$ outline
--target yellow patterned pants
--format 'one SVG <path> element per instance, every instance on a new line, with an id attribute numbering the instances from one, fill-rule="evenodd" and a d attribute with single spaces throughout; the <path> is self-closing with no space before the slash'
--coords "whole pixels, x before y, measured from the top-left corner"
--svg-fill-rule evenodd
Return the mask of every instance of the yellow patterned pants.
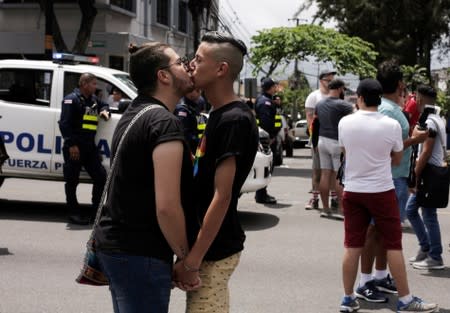
<path id="1" fill-rule="evenodd" d="M 227 258 L 217 261 L 203 261 L 200 268 L 200 275 L 202 282 L 202 286 L 198 289 L 187 293 L 186 313 L 229 313 L 229 295 L 228 282 L 239 262 L 240 256 L 240 252 Z"/>

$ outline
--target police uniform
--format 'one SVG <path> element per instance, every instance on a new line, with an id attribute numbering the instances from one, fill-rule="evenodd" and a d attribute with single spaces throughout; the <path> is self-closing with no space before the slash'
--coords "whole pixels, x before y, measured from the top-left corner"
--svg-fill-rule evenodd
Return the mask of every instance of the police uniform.
<path id="1" fill-rule="evenodd" d="M 94 94 L 88 98 L 84 97 L 78 88 L 63 99 L 59 125 L 61 133 L 64 139 L 63 151 L 64 163 L 63 171 L 65 182 L 65 187 L 66 199 L 70 214 L 69 218 L 73 223 L 83 224 L 88 222 L 87 217 L 81 211 L 77 200 L 76 193 L 81 167 L 83 166 L 93 180 L 92 199 L 93 213 L 98 207 L 106 180 L 106 171 L 102 165 L 100 155 L 97 147 L 95 143 L 95 137 L 98 125 L 99 111 L 108 110 L 108 104 L 98 101 Z M 80 154 L 79 160 L 72 160 L 70 157 L 69 148 L 73 146 L 78 146 Z"/>
<path id="2" fill-rule="evenodd" d="M 272 103 L 272 96 L 266 93 L 263 93 L 256 99 L 255 110 L 257 118 L 259 121 L 259 126 L 265 130 L 269 135 L 271 139 L 275 137 L 277 133 L 275 126 L 276 106 Z"/>
<path id="3" fill-rule="evenodd" d="M 271 139 L 275 138 L 278 132 L 281 127 L 281 116 L 279 121 L 277 123 L 276 117 L 277 113 L 276 106 L 272 102 L 272 95 L 266 93 L 262 93 L 256 100 L 255 109 L 257 120 L 258 118 L 259 126 L 269 133 L 268 134 Z M 262 188 L 264 189 L 257 190 L 255 197 L 256 201 L 262 203 L 274 203 L 277 201 L 272 197 L 267 194 L 267 188 Z M 274 149 L 274 145 L 277 143 L 272 143 L 271 146 L 272 152 Z"/>
<path id="4" fill-rule="evenodd" d="M 197 103 L 185 97 L 183 97 L 180 102 L 176 106 L 174 113 L 177 117 L 183 124 L 183 129 L 185 138 L 189 145 L 191 151 L 194 156 L 200 139 L 204 132 L 206 126 L 206 122 L 199 113 Z"/>

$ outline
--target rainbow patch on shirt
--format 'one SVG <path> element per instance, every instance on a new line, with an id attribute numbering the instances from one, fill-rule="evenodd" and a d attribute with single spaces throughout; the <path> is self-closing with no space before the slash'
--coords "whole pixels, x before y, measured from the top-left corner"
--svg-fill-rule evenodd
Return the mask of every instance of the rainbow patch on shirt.
<path id="1" fill-rule="evenodd" d="M 200 158 L 201 158 L 205 155 L 206 145 L 206 136 L 202 136 L 201 140 L 198 145 L 196 151 L 194 160 L 194 164 L 193 171 L 194 177 L 197 176 L 198 172 L 198 165 Z"/>

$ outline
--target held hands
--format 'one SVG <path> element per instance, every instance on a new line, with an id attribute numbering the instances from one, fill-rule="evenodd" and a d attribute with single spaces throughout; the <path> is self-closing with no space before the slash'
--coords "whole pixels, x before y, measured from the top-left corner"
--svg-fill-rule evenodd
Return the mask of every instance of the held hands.
<path id="1" fill-rule="evenodd" d="M 200 288 L 201 284 L 201 280 L 199 276 L 199 270 L 191 268 L 185 265 L 183 260 L 178 260 L 174 265 L 172 279 L 172 285 L 179 288 L 184 291 L 191 291 Z"/>
<path id="2" fill-rule="evenodd" d="M 108 121 L 110 118 L 110 113 L 106 110 L 102 110 L 99 114 L 100 117 L 106 121 Z"/>
<path id="3" fill-rule="evenodd" d="M 80 153 L 79 149 L 77 145 L 75 145 L 70 147 L 69 148 L 69 156 L 71 160 L 78 161 L 80 158 Z"/>

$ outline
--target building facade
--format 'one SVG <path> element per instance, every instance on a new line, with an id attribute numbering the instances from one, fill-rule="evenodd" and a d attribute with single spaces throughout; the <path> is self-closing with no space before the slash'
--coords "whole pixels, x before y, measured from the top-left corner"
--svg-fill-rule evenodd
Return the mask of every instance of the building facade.
<path id="1" fill-rule="evenodd" d="M 126 71 L 128 70 L 128 48 L 129 43 L 141 44 L 149 41 L 158 41 L 170 44 L 181 55 L 193 55 L 193 42 L 192 17 L 188 8 L 188 0 L 95 0 L 95 6 L 97 10 L 88 47 L 85 53 L 98 56 L 101 65 Z M 45 14 L 40 9 L 39 0 L 0 0 L 0 51 L 0 59 L 17 58 L 40 59 L 44 58 L 45 22 Z M 69 50 L 74 44 L 81 21 L 81 12 L 76 0 L 53 0 L 55 15 L 65 42 Z M 204 10 L 204 15 L 199 17 L 202 24 L 201 30 L 217 28 L 218 0 L 212 0 L 211 10 Z"/>

